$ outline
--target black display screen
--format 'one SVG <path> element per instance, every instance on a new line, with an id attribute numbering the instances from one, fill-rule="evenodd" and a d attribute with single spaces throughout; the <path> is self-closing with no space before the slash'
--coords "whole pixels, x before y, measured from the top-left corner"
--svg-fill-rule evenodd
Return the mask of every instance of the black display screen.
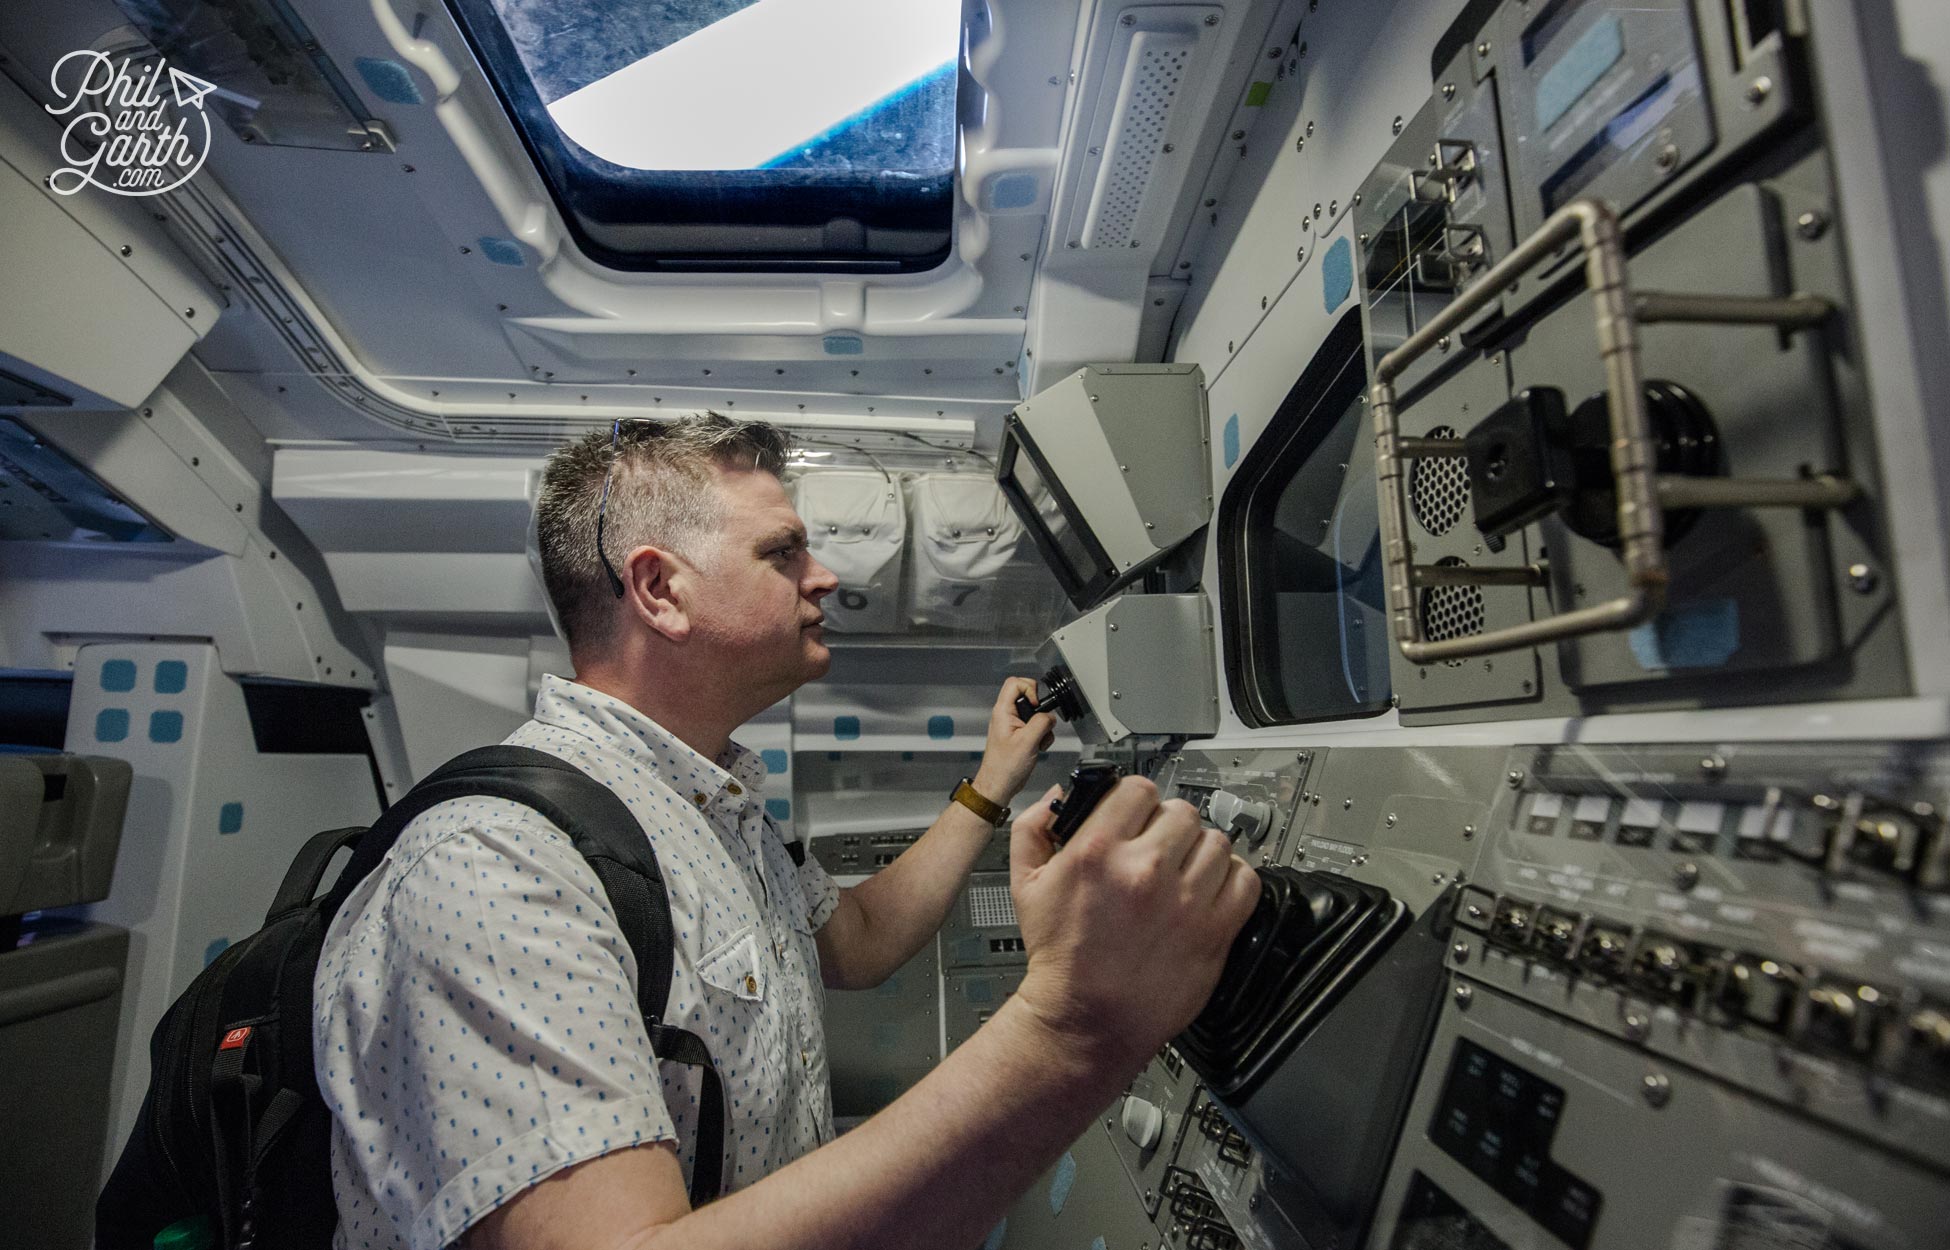
<path id="1" fill-rule="evenodd" d="M 1441 1099 L 1429 1128 L 1430 1140 L 1561 1240 L 1577 1250 L 1588 1247 L 1602 1206 L 1602 1195 L 1592 1186 L 1571 1174 L 1551 1160 L 1550 1148 L 1565 1107 L 1564 1090 L 1468 1041 L 1459 1038 Z"/>
<path id="2" fill-rule="evenodd" d="M 1117 582 L 1109 558 L 1079 517 L 1068 495 L 1050 475 L 1019 421 L 1009 417 L 998 462 L 997 483 L 1074 605 L 1082 610 L 1093 606 Z"/>

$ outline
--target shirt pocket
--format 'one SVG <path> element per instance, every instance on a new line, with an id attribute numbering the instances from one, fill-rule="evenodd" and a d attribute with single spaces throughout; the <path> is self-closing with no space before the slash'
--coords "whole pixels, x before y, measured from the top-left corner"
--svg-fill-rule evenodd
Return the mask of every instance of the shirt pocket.
<path id="1" fill-rule="evenodd" d="M 705 1040 L 719 1071 L 733 1120 L 764 1121 L 778 1114 L 783 1044 L 779 1017 L 780 997 L 772 979 L 772 968 L 762 956 L 756 927 L 746 926 L 699 961 L 698 970 L 705 997 Z"/>

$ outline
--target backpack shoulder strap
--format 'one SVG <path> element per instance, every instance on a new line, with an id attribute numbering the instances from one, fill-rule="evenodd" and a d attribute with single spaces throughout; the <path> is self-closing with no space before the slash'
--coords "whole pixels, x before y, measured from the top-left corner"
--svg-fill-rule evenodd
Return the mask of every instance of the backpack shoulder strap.
<path id="1" fill-rule="evenodd" d="M 691 1188 L 693 1208 L 719 1195 L 722 1181 L 724 1100 L 721 1081 L 705 1044 L 695 1035 L 665 1023 L 676 947 L 667 891 L 653 846 L 632 812 L 615 793 L 571 763 L 541 750 L 501 745 L 470 750 L 436 770 L 384 814 L 363 839 L 334 888 L 335 907 L 377 866 L 410 819 L 448 799 L 478 796 L 501 797 L 531 808 L 564 832 L 598 877 L 638 964 L 638 1001 L 657 1057 L 700 1067 L 704 1084 Z"/>

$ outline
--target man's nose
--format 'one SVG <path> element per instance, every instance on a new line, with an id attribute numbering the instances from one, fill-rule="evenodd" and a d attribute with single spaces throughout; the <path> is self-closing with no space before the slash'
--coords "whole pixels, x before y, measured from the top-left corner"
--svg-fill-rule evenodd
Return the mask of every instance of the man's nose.
<path id="1" fill-rule="evenodd" d="M 812 556 L 808 555 L 809 569 L 803 584 L 803 592 L 805 597 L 816 602 L 838 588 L 838 577 L 829 569 Z"/>

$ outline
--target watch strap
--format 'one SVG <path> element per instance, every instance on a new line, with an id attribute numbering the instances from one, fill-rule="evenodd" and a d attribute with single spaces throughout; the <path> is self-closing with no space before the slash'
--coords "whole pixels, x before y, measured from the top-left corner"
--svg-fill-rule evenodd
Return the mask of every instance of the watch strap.
<path id="1" fill-rule="evenodd" d="M 982 795 L 973 787 L 971 778 L 964 777 L 952 793 L 951 801 L 962 805 L 991 825 L 1000 825 L 1009 819 L 1011 812 L 1008 806 L 996 803 Z"/>

